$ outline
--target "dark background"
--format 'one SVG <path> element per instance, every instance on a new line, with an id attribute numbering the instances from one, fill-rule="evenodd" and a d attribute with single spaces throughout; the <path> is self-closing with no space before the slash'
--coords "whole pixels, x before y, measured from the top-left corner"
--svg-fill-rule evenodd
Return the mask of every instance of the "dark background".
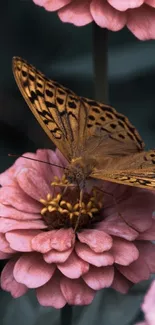
<path id="1" fill-rule="evenodd" d="M 4 170 L 13 163 L 14 159 L 7 156 L 8 153 L 22 153 L 28 151 L 34 151 L 38 148 L 51 148 L 51 143 L 35 119 L 25 103 L 17 87 L 12 74 L 11 62 L 13 56 L 21 56 L 34 65 L 52 79 L 54 79 L 73 90 L 79 95 L 93 98 L 94 94 L 93 63 L 92 55 L 93 49 L 92 34 L 92 23 L 84 27 L 78 28 L 68 24 L 63 24 L 58 18 L 56 13 L 50 13 L 39 7 L 34 5 L 31 0 L 8 0 L 0 4 L 0 42 L 1 46 L 0 55 L 0 135 L 1 157 L 0 172 Z M 116 33 L 109 32 L 109 69 L 108 75 L 110 104 L 120 112 L 128 116 L 131 121 L 139 131 L 146 144 L 147 148 L 155 148 L 155 41 L 140 42 L 126 28 L 121 31 Z M 149 282 L 145 282 L 134 287 L 128 295 L 124 296 L 111 290 L 103 290 L 99 293 L 91 306 L 85 307 L 74 307 L 74 324 L 87 324 L 94 325 L 95 323 L 109 325 L 127 325 L 132 324 L 141 317 L 139 310 L 140 302 Z M 10 325 L 14 323 L 18 325 L 26 325 L 59 324 L 59 311 L 49 308 L 44 308 L 39 306 L 32 292 L 22 298 L 15 300 L 7 293 L 0 291 L 0 324 L 5 325 Z"/>

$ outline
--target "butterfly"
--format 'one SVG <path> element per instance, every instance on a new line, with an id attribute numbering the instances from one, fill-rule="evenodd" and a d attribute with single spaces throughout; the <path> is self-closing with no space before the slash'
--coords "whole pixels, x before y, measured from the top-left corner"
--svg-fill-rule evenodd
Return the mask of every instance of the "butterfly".
<path id="1" fill-rule="evenodd" d="M 74 184 L 78 185 L 81 194 L 85 187 L 86 180 L 91 179 L 98 179 L 131 186 L 154 190 L 155 188 L 155 150 L 144 151 L 144 144 L 138 132 L 125 116 L 119 113 L 112 107 L 98 102 L 94 100 L 77 96 L 74 92 L 66 88 L 55 81 L 52 81 L 34 67 L 19 57 L 13 57 L 13 73 L 18 86 L 26 102 L 39 123 L 49 137 L 68 161 L 68 165 L 65 172 L 66 177 L 70 184 Z"/>

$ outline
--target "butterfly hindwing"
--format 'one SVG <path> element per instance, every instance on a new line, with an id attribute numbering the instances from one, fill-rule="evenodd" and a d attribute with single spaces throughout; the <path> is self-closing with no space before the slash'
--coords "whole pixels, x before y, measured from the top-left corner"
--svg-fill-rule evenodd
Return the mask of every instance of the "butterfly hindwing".
<path id="1" fill-rule="evenodd" d="M 91 175 L 92 177 L 121 184 L 150 189 L 155 189 L 155 150 L 149 150 L 151 151 L 139 153 L 118 159 L 114 158 L 113 162 L 109 163 L 104 169 L 98 169 L 94 170 Z"/>

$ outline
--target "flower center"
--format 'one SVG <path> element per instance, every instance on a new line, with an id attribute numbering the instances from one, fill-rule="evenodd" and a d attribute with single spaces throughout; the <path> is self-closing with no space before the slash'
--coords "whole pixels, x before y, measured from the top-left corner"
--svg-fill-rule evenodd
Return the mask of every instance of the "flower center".
<path id="1" fill-rule="evenodd" d="M 94 189 L 89 193 L 85 192 L 84 193 L 82 202 L 81 206 L 79 202 L 79 197 L 80 197 L 78 188 L 69 184 L 68 183 L 64 176 L 63 176 L 61 180 L 55 177 L 55 181 L 50 184 L 53 186 L 58 186 L 59 192 L 58 194 L 52 196 L 48 193 L 46 199 L 40 199 L 40 202 L 44 205 L 41 211 L 41 215 L 43 216 L 44 221 L 48 226 L 48 230 L 52 229 L 67 228 L 71 227 L 78 230 L 84 228 L 90 227 L 93 223 L 102 220 L 102 215 L 100 212 L 103 206 L 103 195 L 98 190 Z"/>

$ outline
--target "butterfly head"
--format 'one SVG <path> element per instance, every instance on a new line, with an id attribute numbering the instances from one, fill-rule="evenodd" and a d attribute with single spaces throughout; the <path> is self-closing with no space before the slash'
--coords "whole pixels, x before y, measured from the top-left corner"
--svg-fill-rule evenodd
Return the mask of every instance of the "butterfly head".
<path id="1" fill-rule="evenodd" d="M 92 172 L 93 166 L 92 162 L 87 162 L 82 158 L 75 158 L 77 159 L 72 159 L 72 160 L 69 166 L 67 166 L 67 171 L 66 169 L 65 174 L 66 178 L 70 184 L 74 184 L 78 186 L 80 189 L 84 189 L 86 180 Z"/>

